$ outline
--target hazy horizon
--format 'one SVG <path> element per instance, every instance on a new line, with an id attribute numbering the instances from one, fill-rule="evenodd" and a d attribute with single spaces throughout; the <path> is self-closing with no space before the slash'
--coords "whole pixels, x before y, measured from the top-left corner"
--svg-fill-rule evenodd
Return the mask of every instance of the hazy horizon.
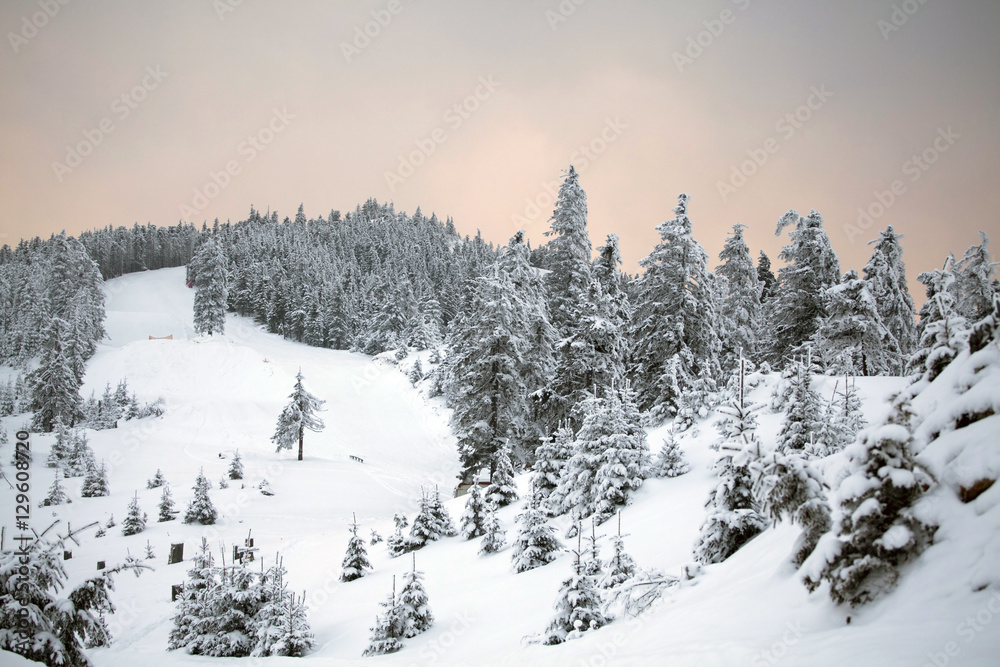
<path id="1" fill-rule="evenodd" d="M 996 236 L 1000 163 L 1000 3 L 978 0 L 941 3 L 914 1 L 781 6 L 750 0 L 691 3 L 623 2 L 358 2 L 345 6 L 313 1 L 211 0 L 178 3 L 19 1 L 0 6 L 5 41 L 0 77 L 8 102 L 0 111 L 0 196 L 5 207 L 0 242 L 107 226 L 244 220 L 251 206 L 292 217 L 301 202 L 309 218 L 352 209 L 372 196 L 401 210 L 453 217 L 458 230 L 502 245 L 518 229 L 525 229 L 534 247 L 543 243 L 553 199 L 548 191 L 574 163 L 588 197 L 590 234 L 596 248 L 609 232 L 620 235 L 626 271 L 633 273 L 657 240 L 655 225 L 670 218 L 678 193 L 688 192 L 695 236 L 714 260 L 733 224 L 744 223 L 753 255 L 763 249 L 779 267 L 776 222 L 787 209 L 820 211 L 844 271 L 866 264 L 870 240 L 889 224 L 902 234 L 910 288 L 919 303 L 923 295 L 915 276 L 978 242 L 977 230 Z"/>

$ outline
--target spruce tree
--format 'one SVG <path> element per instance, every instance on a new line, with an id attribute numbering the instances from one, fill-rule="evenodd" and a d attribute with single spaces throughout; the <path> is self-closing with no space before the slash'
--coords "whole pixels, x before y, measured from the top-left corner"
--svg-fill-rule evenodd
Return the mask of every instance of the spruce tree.
<path id="1" fill-rule="evenodd" d="M 505 530 L 497 514 L 497 507 L 492 504 L 488 506 L 486 517 L 484 523 L 484 533 L 479 552 L 480 555 L 487 555 L 498 552 L 506 545 Z"/>
<path id="2" fill-rule="evenodd" d="M 520 525 L 517 536 L 513 544 L 512 559 L 515 571 L 519 573 L 545 565 L 553 561 L 561 549 L 561 545 L 554 535 L 554 529 L 546 524 L 546 517 L 539 507 L 537 499 L 532 491 L 528 496 L 525 510 L 521 514 L 517 515 L 516 520 Z"/>
<path id="3" fill-rule="evenodd" d="M 932 541 L 935 529 L 914 516 L 912 507 L 922 494 L 926 477 L 915 463 L 912 452 L 912 415 L 906 395 L 894 401 L 891 413 L 883 426 L 868 431 L 860 441 L 847 449 L 850 475 L 840 482 L 840 514 L 833 531 L 825 539 L 832 541 L 828 547 L 817 549 L 806 565 L 806 585 L 812 591 L 823 581 L 830 582 L 830 596 L 837 603 L 858 606 L 874 600 L 892 590 L 898 581 L 901 566 L 921 553 Z"/>
<path id="4" fill-rule="evenodd" d="M 79 392 L 82 377 L 74 370 L 72 355 L 72 347 L 75 343 L 68 322 L 58 317 L 53 317 L 45 331 L 43 347 L 39 366 L 27 376 L 32 388 L 32 408 L 34 412 L 32 420 L 32 429 L 42 432 L 52 431 L 54 421 L 58 417 L 63 424 L 71 425 L 83 418 L 82 401 Z"/>
<path id="5" fill-rule="evenodd" d="M 851 270 L 844 277 L 841 283 L 826 290 L 825 303 L 826 315 L 821 318 L 819 326 L 812 338 L 816 349 L 821 350 L 828 361 L 826 365 L 828 372 L 863 376 L 898 375 L 902 373 L 902 356 L 898 342 L 883 322 L 875 299 L 868 288 L 868 283 L 860 279 L 855 271 Z"/>
<path id="6" fill-rule="evenodd" d="M 166 481 L 164 476 L 159 468 L 158 468 L 153 478 L 147 481 L 147 489 L 151 489 L 161 487 L 166 485 Z"/>
<path id="7" fill-rule="evenodd" d="M 53 482 L 49 488 L 46 496 L 40 504 L 39 507 L 67 504 L 72 502 L 66 493 L 62 485 L 61 480 L 62 476 L 61 472 L 57 471 Z"/>
<path id="8" fill-rule="evenodd" d="M 346 553 L 342 563 L 341 581 L 348 582 L 361 578 L 366 574 L 365 569 L 373 569 L 368 559 L 364 541 L 357 533 L 358 527 L 356 520 L 356 515 L 352 515 L 352 522 L 349 527 L 352 536 L 349 540 Z"/>
<path id="9" fill-rule="evenodd" d="M 108 496 L 110 493 L 106 466 L 103 459 L 99 467 L 95 465 L 91 464 L 83 481 L 81 489 L 81 497 L 87 498 Z"/>
<path id="10" fill-rule="evenodd" d="M 743 234 L 744 224 L 735 224 L 731 235 L 727 239 L 719 256 L 720 264 L 715 270 L 717 276 L 725 279 L 725 292 L 720 315 L 722 347 L 722 366 L 724 370 L 732 370 L 736 365 L 741 353 L 750 360 L 758 359 L 758 341 L 762 324 L 761 303 L 761 285 Z"/>
<path id="11" fill-rule="evenodd" d="M 630 388 L 627 384 L 620 390 L 610 389 L 606 405 L 613 426 L 611 435 L 602 438 L 601 445 L 603 449 L 598 469 L 594 478 L 594 517 L 599 523 L 611 517 L 618 508 L 627 505 L 630 495 L 640 487 L 649 472 L 650 464 L 649 449 L 646 440 L 646 433 L 638 421 L 638 415 Z"/>
<path id="12" fill-rule="evenodd" d="M 606 618 L 601 610 L 601 600 L 600 593 L 593 576 L 586 573 L 584 565 L 581 561 L 582 551 L 578 545 L 575 555 L 573 575 L 562 582 L 555 605 L 556 614 L 546 631 L 543 644 L 554 645 L 578 637 L 584 632 L 597 629 L 608 623 L 610 619 Z"/>
<path id="13" fill-rule="evenodd" d="M 409 522 L 404 514 L 396 513 L 393 518 L 395 526 L 394 533 L 387 538 L 386 543 L 389 556 L 394 558 L 408 551 L 409 549 L 407 540 L 402 533 L 403 529 L 409 526 Z"/>
<path id="14" fill-rule="evenodd" d="M 754 462 L 755 483 L 754 492 L 763 513 L 775 522 L 785 518 L 802 527 L 803 531 L 793 549 L 792 563 L 799 567 L 814 550 L 820 539 L 832 527 L 831 514 L 824 490 L 822 476 L 811 467 L 801 453 L 792 450 L 783 453 L 775 451 Z"/>
<path id="15" fill-rule="evenodd" d="M 203 537 L 199 550 L 193 558 L 191 568 L 188 572 L 188 579 L 184 584 L 182 596 L 173 617 L 173 627 L 169 632 L 168 649 L 186 648 L 188 652 L 196 654 L 201 653 L 201 638 L 214 632 L 214 611 L 211 595 L 217 583 L 217 570 L 206 538 Z"/>
<path id="16" fill-rule="evenodd" d="M 604 589 L 614 588 L 621 585 L 635 576 L 637 570 L 635 562 L 629 554 L 625 551 L 623 538 L 629 536 L 621 534 L 621 515 L 619 511 L 617 533 L 611 537 L 612 549 L 612 554 L 603 565 L 604 573 L 599 582 L 600 587 Z"/>
<path id="17" fill-rule="evenodd" d="M 244 473 L 242 459 L 238 450 L 238 448 L 234 453 L 233 457 L 228 468 L 228 477 L 232 480 L 242 480 Z"/>
<path id="18" fill-rule="evenodd" d="M 486 502 L 495 504 L 499 507 L 507 506 L 518 498 L 514 482 L 512 465 L 509 456 L 509 451 L 506 447 L 502 447 L 496 453 L 492 467 L 493 471 L 490 484 L 487 488 L 484 495 Z"/>
<path id="19" fill-rule="evenodd" d="M 210 525 L 215 523 L 217 519 L 217 512 L 208 495 L 209 483 L 202 468 L 200 470 L 193 489 L 195 493 L 187 508 L 183 519 L 183 523 L 188 524 L 197 522 L 204 525 Z"/>
<path id="20" fill-rule="evenodd" d="M 956 301 L 955 275 L 952 269 L 955 257 L 949 256 L 945 262 L 943 268 L 920 274 L 917 279 L 926 286 L 926 299 L 921 309 L 918 327 L 919 342 L 914 353 L 910 357 L 908 371 L 931 382 L 966 347 L 968 340 L 968 326 L 966 318 L 959 313 Z"/>
<path id="21" fill-rule="evenodd" d="M 987 246 L 990 240 L 985 233 L 980 231 L 981 244 L 971 246 L 955 266 L 956 279 L 954 284 L 958 313 L 969 322 L 976 322 L 989 315 L 992 309 L 993 295 L 1000 290 L 1000 285 L 995 276 L 995 268 L 998 263 L 992 262 Z"/>
<path id="22" fill-rule="evenodd" d="M 404 576 L 404 585 L 399 595 L 398 602 L 403 623 L 403 630 L 402 634 L 404 638 L 411 638 L 429 629 L 433 624 L 434 618 L 430 608 L 427 594 L 422 583 L 425 573 L 415 570 L 415 554 L 412 554 L 412 570 Z"/>
<path id="23" fill-rule="evenodd" d="M 877 238 L 868 244 L 874 246 L 871 257 L 863 269 L 864 281 L 875 302 L 881 320 L 898 344 L 900 358 L 894 361 L 893 366 L 897 374 L 901 373 L 917 342 L 916 333 L 916 311 L 907 284 L 900 240 L 904 236 L 895 233 L 893 227 L 889 226 Z"/>
<path id="24" fill-rule="evenodd" d="M 147 517 L 146 513 L 142 512 L 138 504 L 137 491 L 129 504 L 126 518 L 122 521 L 122 535 L 127 536 L 141 532 L 145 529 Z"/>
<path id="25" fill-rule="evenodd" d="M 533 465 L 532 483 L 543 507 L 554 515 L 560 513 L 557 508 L 551 506 L 550 501 L 554 499 L 553 494 L 557 489 L 566 464 L 573 454 L 573 442 L 574 438 L 572 429 L 563 424 L 551 437 L 543 439 L 541 444 L 536 451 L 536 459 Z"/>
<path id="26" fill-rule="evenodd" d="M 439 536 L 448 537 L 454 537 L 458 534 L 450 515 L 442 503 L 437 485 L 435 485 L 433 492 L 428 494 L 428 510 L 434 530 Z"/>
<path id="27" fill-rule="evenodd" d="M 194 327 L 197 334 L 225 333 L 225 312 L 228 296 L 226 272 L 226 260 L 215 239 L 210 237 L 202 246 L 191 261 L 191 269 L 195 274 Z"/>
<path id="28" fill-rule="evenodd" d="M 761 250 L 758 257 L 757 272 L 758 281 L 761 287 L 761 291 L 760 300 L 762 304 L 768 299 L 774 295 L 777 284 L 777 280 L 771 269 L 771 263 L 769 257 Z"/>
<path id="29" fill-rule="evenodd" d="M 826 290 L 840 282 L 839 262 L 824 229 L 822 216 L 813 209 L 807 218 L 790 209 L 778 222 L 776 237 L 788 226 L 794 226 L 789 233 L 790 243 L 783 248 L 779 256 L 786 264 L 778 271 L 778 285 L 773 297 L 767 300 L 766 316 L 770 333 L 769 348 L 769 360 L 781 368 L 797 348 L 810 339 L 818 327 L 819 319 L 827 315 L 824 297 Z"/>
<path id="30" fill-rule="evenodd" d="M 396 596 L 395 576 L 393 576 L 393 589 L 389 597 L 383 602 L 379 603 L 386 611 L 377 617 L 375 626 L 371 628 L 371 633 L 369 645 L 361 655 L 366 656 L 389 654 L 399 651 L 403 646 L 401 639 L 404 637 L 405 627 L 405 621 L 402 608 Z"/>
<path id="31" fill-rule="evenodd" d="M 823 433 L 824 429 L 821 399 L 811 387 L 812 378 L 809 372 L 809 364 L 800 360 L 793 363 L 792 394 L 778 436 L 778 451 L 785 452 L 792 450 L 803 451 Z"/>
<path id="32" fill-rule="evenodd" d="M 164 485 L 160 501 L 158 505 L 158 522 L 162 522 L 169 521 L 174 519 L 174 501 L 173 501 L 169 486 Z"/>
<path id="33" fill-rule="evenodd" d="M 715 311 L 716 298 L 712 291 L 714 283 L 709 277 L 706 252 L 692 236 L 692 225 L 687 213 L 689 195 L 681 194 L 674 210 L 676 217 L 659 225 L 660 240 L 652 252 L 639 263 L 646 270 L 638 280 L 632 336 L 634 341 L 635 383 L 640 409 L 653 411 L 656 416 L 671 418 L 680 412 L 682 398 L 700 376 L 713 377 L 718 374 L 718 358 L 721 348 L 718 332 L 718 315 Z"/>
<path id="34" fill-rule="evenodd" d="M 546 286 L 549 298 L 549 310 L 552 324 L 563 337 L 576 327 L 581 315 L 581 308 L 586 301 L 591 279 L 590 272 L 592 247 L 587 230 L 587 211 L 586 194 L 578 182 L 578 174 L 571 164 L 559 189 L 550 229 L 545 235 L 553 238 L 548 244 L 551 255 L 551 264 Z"/>
<path id="35" fill-rule="evenodd" d="M 56 435 L 56 439 L 46 460 L 46 466 L 53 468 L 61 468 L 68 464 L 72 455 L 73 443 L 73 439 L 69 430 L 58 416 L 52 422 L 53 431 Z"/>
<path id="36" fill-rule="evenodd" d="M 294 445 L 298 443 L 298 461 L 303 460 L 303 451 L 304 431 L 308 429 L 314 432 L 320 432 L 325 426 L 322 420 L 314 414 L 322 408 L 325 401 L 319 400 L 305 389 L 302 382 L 303 376 L 300 368 L 296 376 L 296 381 L 292 393 L 288 396 L 291 400 L 285 407 L 279 417 L 275 432 L 271 439 L 277 446 L 276 451 L 284 449 L 292 449 Z"/>
<path id="37" fill-rule="evenodd" d="M 684 458 L 683 453 L 672 429 L 671 429 L 651 465 L 650 470 L 650 476 L 671 478 L 685 474 L 690 471 L 690 466 Z"/>
<path id="38" fill-rule="evenodd" d="M 837 382 L 832 398 L 825 408 L 825 429 L 814 441 L 810 455 L 814 457 L 822 457 L 839 451 L 853 442 L 860 431 L 867 423 L 862 411 L 862 404 L 854 378 L 844 378 L 843 382 Z M 817 445 L 822 449 L 817 449 Z"/>
<path id="39" fill-rule="evenodd" d="M 487 504 L 483 499 L 478 484 L 473 484 L 469 491 L 464 511 L 460 519 L 460 533 L 467 540 L 485 535 L 485 524 L 487 516 Z"/>

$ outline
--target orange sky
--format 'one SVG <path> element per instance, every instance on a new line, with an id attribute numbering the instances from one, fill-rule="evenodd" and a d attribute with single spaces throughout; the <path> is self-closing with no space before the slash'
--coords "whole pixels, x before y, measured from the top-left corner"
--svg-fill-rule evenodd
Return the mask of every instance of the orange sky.
<path id="1" fill-rule="evenodd" d="M 656 243 L 655 225 L 671 216 L 678 192 L 688 192 L 696 236 L 714 258 L 732 224 L 744 222 L 753 253 L 762 248 L 774 259 L 783 241 L 773 236 L 777 220 L 789 208 L 821 211 L 844 270 L 864 266 L 870 240 L 888 223 L 903 233 L 911 289 L 920 301 L 916 275 L 978 241 L 977 229 L 996 236 L 1000 202 L 1000 4 L 993 0 L 774 3 L 757 0 L 686 2 L 384 0 L 373 2 L 191 0 L 184 2 L 72 2 L 16 0 L 0 5 L 0 82 L 4 103 L 0 108 L 0 242 L 96 226 L 244 218 L 251 205 L 292 217 L 300 201 L 311 216 L 352 208 L 369 197 L 394 201 L 398 209 L 453 216 L 460 231 L 501 243 L 522 226 L 535 246 L 542 241 L 552 201 L 545 188 L 573 161 L 589 199 L 589 224 L 596 247 L 609 231 L 620 234 L 628 272 Z M 879 214 L 868 229 L 858 229 L 859 207 Z"/>

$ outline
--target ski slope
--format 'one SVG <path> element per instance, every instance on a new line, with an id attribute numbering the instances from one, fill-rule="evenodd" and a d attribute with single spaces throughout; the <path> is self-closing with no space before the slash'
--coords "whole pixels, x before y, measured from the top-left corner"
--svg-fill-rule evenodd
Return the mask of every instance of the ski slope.
<path id="1" fill-rule="evenodd" d="M 353 512 L 366 536 L 373 527 L 387 537 L 394 512 L 406 511 L 412 521 L 421 486 L 439 484 L 445 499 L 452 493 L 459 463 L 443 406 L 423 398 L 389 362 L 349 353 L 306 347 L 266 333 L 244 318 L 228 316 L 225 336 L 195 338 L 192 328 L 192 290 L 185 288 L 183 268 L 131 275 L 108 282 L 108 341 L 88 364 L 84 396 L 126 376 L 142 402 L 164 396 L 167 410 L 162 417 L 122 423 L 118 430 L 87 433 L 97 456 L 111 464 L 109 498 L 80 499 L 78 479 L 68 481 L 72 505 L 33 510 L 36 528 L 56 516 L 78 526 L 114 514 L 119 523 L 134 491 L 151 519 L 143 533 L 123 538 L 117 526 L 101 539 L 86 538 L 65 563 L 72 582 L 94 573 L 96 561 L 120 562 L 128 552 L 141 556 L 148 540 L 156 551 L 155 571 L 118 577 L 112 646 L 89 652 L 97 667 L 247 664 L 346 665 L 695 665 L 699 666 L 828 665 L 997 665 L 1000 654 L 1000 580 L 976 592 L 968 576 L 952 565 L 987 559 L 996 540 L 962 540 L 962 534 L 937 543 L 905 571 L 899 588 L 891 595 L 858 611 L 834 607 L 822 591 L 809 595 L 787 563 L 798 529 L 784 524 L 767 531 L 724 563 L 704 568 L 700 575 L 670 590 L 656 609 L 637 618 L 623 619 L 560 646 L 539 646 L 524 640 L 546 629 L 561 580 L 571 572 L 571 555 L 521 575 L 512 573 L 509 548 L 490 557 L 478 557 L 479 540 L 443 539 L 415 553 L 437 622 L 395 655 L 361 658 L 373 621 L 396 576 L 410 569 L 410 556 L 388 559 L 384 543 L 368 547 L 374 571 L 362 579 L 343 585 L 338 578 Z M 173 612 L 169 586 L 183 582 L 196 546 L 206 535 L 219 559 L 251 531 L 268 565 L 280 550 L 292 589 L 306 592 L 317 648 L 305 658 L 230 659 L 206 658 L 165 650 Z M 653 567 L 676 576 L 691 559 L 691 550 L 704 517 L 704 502 L 713 483 L 714 430 L 706 420 L 680 438 L 692 472 L 673 479 L 649 479 L 621 515 L 626 548 L 640 567 Z M 277 453 L 268 439 L 300 367 L 308 390 L 326 401 L 325 431 L 306 434 L 305 461 L 296 461 L 294 452 Z M 200 467 L 214 484 L 210 496 L 222 515 L 216 527 L 155 522 L 159 489 L 145 490 L 145 481 L 161 468 L 182 511 Z M 901 379 L 859 379 L 869 423 L 884 417 L 886 398 L 904 385 Z M 244 456 L 246 487 L 217 488 L 235 448 Z M 51 481 L 53 472 L 36 462 L 32 469 L 36 504 Z M 767 440 L 777 432 L 781 416 L 763 411 L 758 434 Z M 166 565 L 169 544 L 185 542 L 185 564 Z M 511 541 L 520 502 L 499 511 Z M 53 437 L 32 436 L 37 461 L 44 461 Z M 776 377 L 770 376 L 750 397 L 765 404 Z M 457 524 L 465 499 L 454 499 L 445 504 Z M 266 476 L 276 494 L 265 498 L 254 486 Z M 828 396 L 835 380 L 821 377 L 814 388 Z M 665 431 L 650 432 L 650 448 L 660 447 Z M 974 531 L 978 524 L 968 518 L 963 530 Z M 965 623 L 978 617 L 978 632 Z M 517 478 L 523 495 L 528 477 Z M 556 519 L 560 537 L 568 525 Z M 174 340 L 147 340 L 171 334 Z"/>

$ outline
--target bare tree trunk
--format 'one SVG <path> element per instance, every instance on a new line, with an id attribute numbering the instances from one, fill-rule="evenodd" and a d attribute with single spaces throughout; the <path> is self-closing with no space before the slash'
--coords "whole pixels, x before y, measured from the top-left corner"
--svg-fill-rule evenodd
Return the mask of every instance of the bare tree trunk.
<path id="1" fill-rule="evenodd" d="M 303 460 L 303 450 L 304 430 L 304 426 L 300 424 L 299 433 L 299 439 L 298 460 L 301 461 Z"/>

